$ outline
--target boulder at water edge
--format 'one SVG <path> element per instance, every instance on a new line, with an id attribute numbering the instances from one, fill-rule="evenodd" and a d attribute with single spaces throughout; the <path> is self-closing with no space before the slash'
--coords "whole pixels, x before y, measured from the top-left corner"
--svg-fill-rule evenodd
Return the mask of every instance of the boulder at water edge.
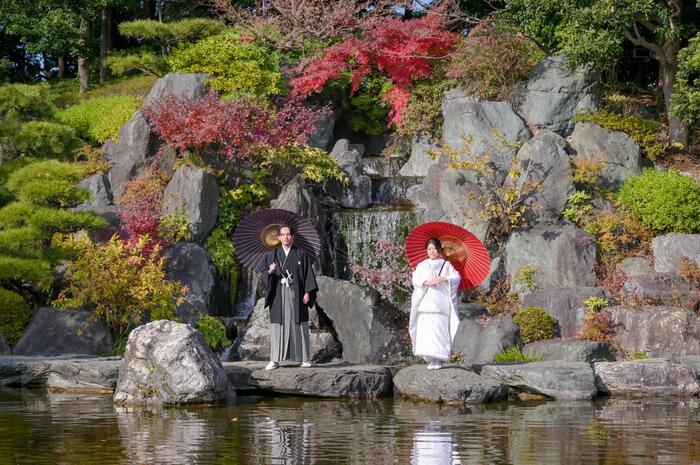
<path id="1" fill-rule="evenodd" d="M 390 304 L 381 300 L 378 292 L 368 286 L 359 286 L 352 283 L 323 276 L 317 278 L 319 290 L 316 303 L 332 321 L 333 327 L 343 348 L 343 360 L 353 363 L 392 364 L 400 363 L 412 356 L 411 344 L 408 332 L 408 316 Z"/>
<path id="2" fill-rule="evenodd" d="M 694 369 L 680 364 L 672 363 L 664 359 L 648 359 L 625 362 L 601 362 L 593 364 L 597 389 L 602 393 L 614 396 L 682 396 L 687 397 L 697 395 L 700 391 L 700 387 Z"/>
<path id="3" fill-rule="evenodd" d="M 526 392 L 543 395 L 557 399 L 590 399 L 597 393 L 591 364 L 584 362 L 544 361 L 520 364 L 485 365 L 481 369 L 481 375 L 486 376 L 506 384 L 515 389 Z"/>
<path id="4" fill-rule="evenodd" d="M 66 354 L 107 354 L 113 352 L 113 344 L 111 335 L 102 321 L 89 321 L 93 312 L 81 310 L 63 310 L 47 307 L 42 307 L 35 312 L 23 335 L 14 347 L 13 354 L 18 355 L 31 355 L 54 356 Z"/>
<path id="5" fill-rule="evenodd" d="M 457 366 L 446 366 L 440 370 L 428 370 L 425 365 L 413 365 L 399 371 L 394 377 L 394 386 L 397 392 L 403 396 L 436 402 L 453 403 L 483 403 L 487 402 L 505 400 L 508 394 L 508 386 L 502 383 L 479 375 L 463 367 Z"/>
<path id="6" fill-rule="evenodd" d="M 188 325 L 167 320 L 158 320 L 136 328 L 129 336 L 121 366 L 113 401 L 119 404 L 191 404 L 220 402 L 235 394 L 220 362 L 205 341 L 201 334 Z"/>

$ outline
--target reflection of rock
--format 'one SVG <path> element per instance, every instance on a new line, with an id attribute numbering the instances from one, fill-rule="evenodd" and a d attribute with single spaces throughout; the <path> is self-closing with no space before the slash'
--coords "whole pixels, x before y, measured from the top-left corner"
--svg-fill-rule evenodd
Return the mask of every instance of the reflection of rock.
<path id="1" fill-rule="evenodd" d="M 165 320 L 158 320 L 134 329 L 129 336 L 114 396 L 114 402 L 120 404 L 172 404 L 211 403 L 225 400 L 234 393 L 219 360 L 208 346 L 201 334 L 188 325 Z"/>
<path id="2" fill-rule="evenodd" d="M 195 463 L 211 463 L 214 459 L 214 449 L 210 446 L 230 429 L 230 422 L 227 416 L 212 416 L 205 410 L 163 409 L 156 410 L 141 408 L 115 407 L 116 421 L 122 441 L 123 449 L 129 463 L 153 464 L 160 463 L 189 465 Z"/>
<path id="3" fill-rule="evenodd" d="M 700 392 L 700 385 L 696 377 L 694 370 L 684 365 L 672 363 L 663 359 L 648 359 L 625 362 L 600 362 L 594 364 L 596 386 L 600 392 L 614 396 L 693 396 Z"/>
<path id="4" fill-rule="evenodd" d="M 449 366 L 439 370 L 429 370 L 423 365 L 414 365 L 401 370 L 394 376 L 394 385 L 397 392 L 405 396 L 438 402 L 453 403 L 480 403 L 503 400 L 507 397 L 507 386 L 494 380 L 483 377 L 462 367 Z"/>
<path id="5" fill-rule="evenodd" d="M 497 380 L 521 391 L 544 395 L 558 399 L 591 399 L 596 393 L 593 371 L 590 364 L 585 362 L 545 362 L 518 364 L 486 365 L 481 368 L 481 375 Z"/>

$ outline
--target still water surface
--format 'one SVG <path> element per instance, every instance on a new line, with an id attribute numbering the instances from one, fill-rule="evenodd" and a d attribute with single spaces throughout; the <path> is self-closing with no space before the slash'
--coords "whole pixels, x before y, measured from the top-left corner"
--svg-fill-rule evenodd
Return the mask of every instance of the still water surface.
<path id="1" fill-rule="evenodd" d="M 51 393 L 40 390 L 18 390 L 2 388 L 0 392 L 0 464 L 417 464 L 700 464 L 700 399 L 605 400 L 593 402 L 523 402 L 467 407 L 440 406 L 397 399 L 370 401 L 315 400 L 296 398 L 238 398 L 235 404 L 216 407 L 153 409 L 114 407 L 110 397 Z"/>

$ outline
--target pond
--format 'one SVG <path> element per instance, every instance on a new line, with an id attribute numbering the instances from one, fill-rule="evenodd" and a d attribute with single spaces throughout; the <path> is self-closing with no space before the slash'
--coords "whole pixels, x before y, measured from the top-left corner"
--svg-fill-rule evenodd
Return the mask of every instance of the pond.
<path id="1" fill-rule="evenodd" d="M 606 399 L 590 402 L 534 401 L 463 407 L 433 405 L 400 399 L 369 401 L 327 400 L 297 398 L 241 397 L 228 406 L 159 409 L 114 407 L 109 397 L 2 388 L 0 392 L 0 464 L 397 464 L 700 464 L 700 399 Z"/>

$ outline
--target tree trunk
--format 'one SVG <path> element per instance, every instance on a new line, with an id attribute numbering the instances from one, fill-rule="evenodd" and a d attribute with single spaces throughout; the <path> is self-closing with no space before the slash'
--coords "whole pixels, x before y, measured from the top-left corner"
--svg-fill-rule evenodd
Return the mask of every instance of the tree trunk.
<path id="1" fill-rule="evenodd" d="M 89 62 L 87 46 L 89 35 L 89 25 L 85 20 L 81 20 L 80 30 L 81 28 L 81 36 L 78 42 L 79 53 L 78 60 L 78 73 L 80 85 L 80 93 L 85 92 L 90 86 L 90 79 L 88 66 Z"/>
<path id="2" fill-rule="evenodd" d="M 65 56 L 61 55 L 62 56 L 58 56 L 58 78 L 60 79 L 64 77 L 66 68 Z"/>
<path id="3" fill-rule="evenodd" d="M 111 40 L 112 30 L 111 23 L 112 19 L 111 8 L 107 7 L 102 9 L 101 14 L 101 25 L 100 48 L 100 83 L 104 82 L 109 78 L 110 72 L 106 65 L 107 54 L 111 47 Z"/>
<path id="4" fill-rule="evenodd" d="M 679 41 L 665 43 L 662 47 L 663 56 L 659 57 L 661 72 L 661 81 L 664 98 L 664 102 L 669 126 L 669 139 L 670 143 L 679 143 L 684 147 L 688 147 L 688 128 L 677 118 L 671 115 L 671 101 L 675 84 L 677 80 L 677 56 L 680 46 Z"/>

